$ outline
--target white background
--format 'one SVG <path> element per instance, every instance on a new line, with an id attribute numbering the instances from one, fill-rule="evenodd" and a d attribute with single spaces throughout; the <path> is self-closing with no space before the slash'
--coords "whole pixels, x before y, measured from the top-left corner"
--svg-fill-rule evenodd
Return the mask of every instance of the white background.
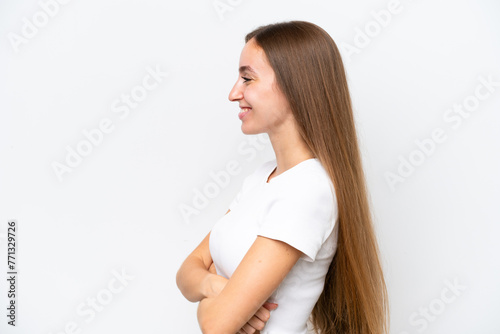
<path id="1" fill-rule="evenodd" d="M 237 69 L 245 34 L 260 25 L 287 20 L 308 20 L 324 28 L 335 40 L 344 57 L 390 299 L 392 334 L 442 333 L 500 334 L 500 247 L 498 242 L 500 215 L 499 136 L 500 78 L 500 2 L 492 0 L 460 1 L 402 0 L 385 27 L 376 22 L 374 14 L 388 8 L 390 1 L 216 1 L 69 1 L 48 17 L 38 1 L 3 0 L 0 6 L 0 254 L 0 333 L 200 333 L 196 318 L 196 303 L 187 302 L 176 287 L 175 274 L 185 257 L 193 250 L 223 214 L 241 186 L 244 177 L 275 156 L 265 135 L 247 136 L 241 132 L 237 103 L 228 102 L 228 93 L 238 76 Z M 18 220 L 17 253 L 18 285 L 16 328 L 7 325 L 6 232 L 8 219 Z M 87 140 L 81 131 L 96 129 L 104 118 L 114 126 L 71 171 L 58 178 L 52 164 L 64 164 L 69 150 Z M 169 73 L 127 116 L 115 112 L 122 94 L 138 93 L 149 68 Z M 445 121 L 449 108 L 473 99 L 481 78 L 489 78 L 498 85 L 462 121 Z M 417 166 L 391 188 L 386 173 L 397 173 L 401 159 L 419 161 Z M 447 138 L 423 155 L 414 141 L 426 141 L 438 127 Z M 187 217 L 180 209 L 193 206 L 197 190 L 211 196 Z M 228 162 L 239 168 L 218 186 L 213 176 L 226 173 Z M 114 270 L 130 276 L 124 287 L 114 280 Z M 26 21 L 40 25 L 26 39 Z M 94 312 L 88 303 L 93 298 L 102 302 Z M 362 46 L 360 33 L 369 29 L 368 41 Z M 216 11 L 215 4 L 226 4 L 226 12 Z"/>

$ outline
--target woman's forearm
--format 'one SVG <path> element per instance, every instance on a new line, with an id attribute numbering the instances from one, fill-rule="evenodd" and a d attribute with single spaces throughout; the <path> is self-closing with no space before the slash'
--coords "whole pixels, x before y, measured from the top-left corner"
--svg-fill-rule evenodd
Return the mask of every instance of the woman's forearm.
<path id="1" fill-rule="evenodd" d="M 179 289 L 186 299 L 192 302 L 198 302 L 204 298 L 209 297 L 211 289 L 209 280 L 211 275 L 213 275 L 206 267 L 201 259 L 195 256 L 191 255 L 188 256 L 179 269 L 176 275 L 176 282 Z"/>

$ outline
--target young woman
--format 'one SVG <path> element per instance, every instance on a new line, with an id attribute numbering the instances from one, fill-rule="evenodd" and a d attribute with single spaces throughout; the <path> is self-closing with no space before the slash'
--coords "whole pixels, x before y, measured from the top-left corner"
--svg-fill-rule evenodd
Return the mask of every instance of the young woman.
<path id="1" fill-rule="evenodd" d="M 263 164 L 245 178 L 242 188 L 230 205 L 227 213 L 214 226 L 211 231 L 182 264 L 177 274 L 177 285 L 185 297 L 192 302 L 199 301 L 197 316 L 203 333 L 273 333 L 306 334 L 309 320 L 316 333 L 371 334 L 388 333 L 388 306 L 387 293 L 371 216 L 346 77 L 340 54 L 332 38 L 321 28 L 309 22 L 291 21 L 259 27 L 247 35 L 240 59 L 238 80 L 229 94 L 229 100 L 239 103 L 242 132 L 246 134 L 268 133 L 276 158 Z"/>

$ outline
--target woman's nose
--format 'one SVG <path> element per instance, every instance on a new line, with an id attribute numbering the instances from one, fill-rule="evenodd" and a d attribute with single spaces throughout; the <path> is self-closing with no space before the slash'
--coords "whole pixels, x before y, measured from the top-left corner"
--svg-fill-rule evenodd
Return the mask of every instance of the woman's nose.
<path id="1" fill-rule="evenodd" d="M 241 99 L 243 95 L 238 83 L 237 81 L 231 90 L 228 97 L 230 101 L 236 101 Z"/>

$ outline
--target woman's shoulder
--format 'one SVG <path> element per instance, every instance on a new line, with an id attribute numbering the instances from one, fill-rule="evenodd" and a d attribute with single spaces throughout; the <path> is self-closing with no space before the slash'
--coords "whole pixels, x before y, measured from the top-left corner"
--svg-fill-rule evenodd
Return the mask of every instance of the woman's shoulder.
<path id="1" fill-rule="evenodd" d="M 265 175 L 271 172 L 274 167 L 273 160 L 267 160 L 263 162 L 262 162 L 255 167 L 254 170 L 244 177 L 243 185 L 243 189 L 247 190 L 252 187 L 256 185 L 262 180 L 264 179 Z"/>
<path id="2" fill-rule="evenodd" d="M 276 160 L 274 159 L 269 159 L 271 160 L 266 160 L 257 165 L 257 166 L 254 170 L 249 176 L 249 178 L 251 178 L 256 181 L 263 180 L 263 177 L 264 178 L 270 174 L 276 165 Z"/>
<path id="3" fill-rule="evenodd" d="M 329 185 L 333 185 L 329 175 L 320 162 L 317 158 L 313 158 L 315 159 L 310 159 L 300 164 L 300 168 L 295 169 L 292 173 L 289 174 L 289 182 L 283 182 L 291 187 L 298 186 L 304 187 L 306 189 L 310 189 L 312 190 L 320 188 L 326 189 Z"/>
<path id="4" fill-rule="evenodd" d="M 299 168 L 292 168 L 288 173 L 284 171 L 282 179 L 279 174 L 275 179 L 278 182 L 275 182 L 276 192 L 283 196 L 298 198 L 322 201 L 330 202 L 334 199 L 335 195 L 334 187 L 329 175 L 318 159 L 309 159 L 306 163 L 300 164 Z"/>

